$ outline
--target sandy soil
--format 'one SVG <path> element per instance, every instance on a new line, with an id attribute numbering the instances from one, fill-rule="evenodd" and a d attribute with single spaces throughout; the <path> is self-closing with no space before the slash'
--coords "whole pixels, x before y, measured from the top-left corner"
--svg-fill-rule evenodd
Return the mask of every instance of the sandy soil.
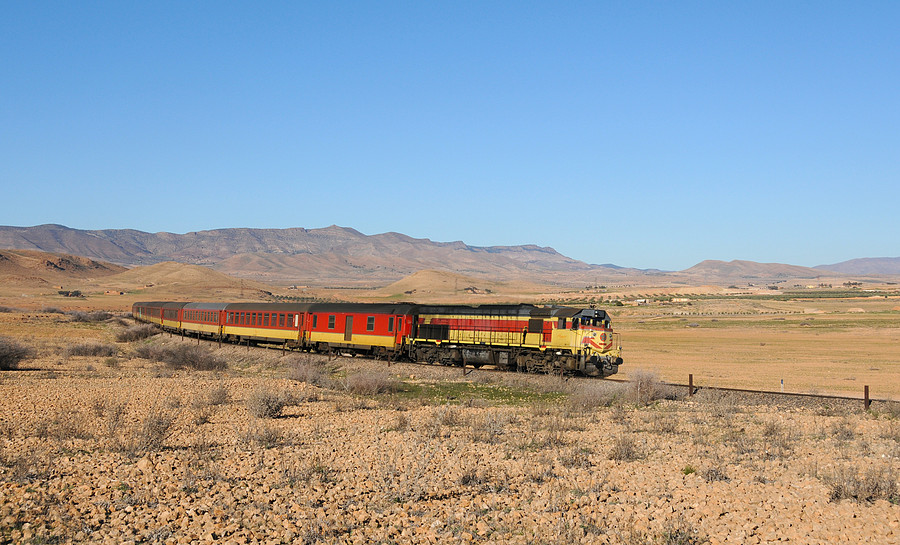
<path id="1" fill-rule="evenodd" d="M 705 393 L 691 398 L 652 401 L 653 378 L 643 377 L 648 389 L 599 381 L 478 372 L 464 376 L 456 369 L 376 362 L 355 358 L 283 357 L 276 351 L 202 345 L 227 363 L 227 370 L 200 372 L 131 356 L 140 345 L 180 346 L 193 342 L 163 335 L 142 342 L 115 343 L 112 336 L 128 323 L 74 324 L 59 314 L 4 321 L 3 334 L 35 348 L 38 355 L 19 370 L 0 372 L 0 541 L 14 543 L 562 543 L 900 543 L 900 407 L 878 403 L 866 414 L 855 404 L 786 401 Z M 102 357 L 66 356 L 68 348 L 85 340 L 115 346 L 119 355 Z M 253 416 L 264 392 L 288 402 L 276 418 Z M 367 396 L 354 386 L 356 377 L 393 384 L 395 392 Z M 326 369 L 325 375 L 298 374 L 298 369 Z"/>

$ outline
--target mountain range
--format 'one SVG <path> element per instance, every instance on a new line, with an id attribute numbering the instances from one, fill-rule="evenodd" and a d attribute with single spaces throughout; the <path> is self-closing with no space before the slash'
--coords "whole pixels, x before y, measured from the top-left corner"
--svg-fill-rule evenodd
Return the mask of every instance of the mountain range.
<path id="1" fill-rule="evenodd" d="M 395 233 L 366 235 L 347 227 L 271 229 L 230 228 L 186 233 L 151 233 L 128 229 L 82 230 L 49 224 L 30 227 L 0 226 L 0 248 L 39 251 L 80 256 L 125 267 L 148 265 L 169 261 L 205 266 L 229 275 L 281 284 L 364 286 L 386 285 L 423 270 L 442 270 L 473 277 L 567 285 L 652 278 L 657 281 L 692 282 L 736 282 L 749 279 L 757 281 L 842 275 L 900 275 L 900 258 L 862 259 L 812 268 L 781 264 L 765 264 L 746 261 L 705 261 L 683 271 L 642 270 L 611 265 L 593 265 L 564 256 L 552 248 L 533 245 L 478 247 L 459 242 L 436 242 Z"/>

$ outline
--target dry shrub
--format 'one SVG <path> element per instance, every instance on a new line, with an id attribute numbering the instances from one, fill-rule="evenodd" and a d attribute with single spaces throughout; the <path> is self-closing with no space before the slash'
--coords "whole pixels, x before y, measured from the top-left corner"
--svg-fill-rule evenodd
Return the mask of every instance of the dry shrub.
<path id="1" fill-rule="evenodd" d="M 384 373 L 378 372 L 370 372 L 363 371 L 347 376 L 345 382 L 345 387 L 348 392 L 359 395 L 374 395 L 394 392 L 399 389 L 399 381 L 396 379 Z"/>
<path id="2" fill-rule="evenodd" d="M 790 454 L 792 450 L 792 439 L 791 434 L 783 425 L 778 422 L 770 421 L 763 426 L 762 435 L 766 442 L 766 453 L 770 458 L 779 457 L 784 457 Z"/>
<path id="3" fill-rule="evenodd" d="M 265 387 L 259 387 L 250 393 L 246 401 L 246 405 L 250 414 L 258 418 L 276 418 L 281 416 L 282 412 L 285 407 L 294 403 L 293 397 L 289 392 L 284 390 L 277 392 Z"/>
<path id="4" fill-rule="evenodd" d="M 330 372 L 325 363 L 308 356 L 304 358 L 298 357 L 293 357 L 288 363 L 287 379 L 306 383 L 321 387 L 325 387 L 329 386 L 330 378 L 329 380 Z"/>
<path id="5" fill-rule="evenodd" d="M 13 308 L 4 306 L 0 306 L 0 313 L 10 313 L 15 312 L 15 308 L 14 310 Z"/>
<path id="6" fill-rule="evenodd" d="M 643 458 L 643 453 L 638 444 L 632 436 L 627 434 L 622 434 L 615 439 L 609 453 L 608 458 L 615 461 L 633 461 Z"/>
<path id="7" fill-rule="evenodd" d="M 701 389 L 698 393 L 693 396 L 693 400 L 706 406 L 710 412 L 710 416 L 717 418 L 729 417 L 741 411 L 743 406 L 739 397 L 733 393 L 724 391 L 705 389 Z"/>
<path id="8" fill-rule="evenodd" d="M 139 453 L 144 453 L 157 451 L 161 449 L 165 441 L 171 433 L 176 418 L 174 412 L 166 408 L 155 405 L 153 405 L 134 432 L 133 443 L 134 450 Z"/>
<path id="9" fill-rule="evenodd" d="M 119 430 L 124 422 L 127 405 L 126 403 L 103 403 L 102 411 L 105 421 L 102 427 L 104 434 L 111 440 L 115 440 Z"/>
<path id="10" fill-rule="evenodd" d="M 265 423 L 253 422 L 241 436 L 242 441 L 247 445 L 257 445 L 267 449 L 275 447 L 282 443 L 284 439 L 282 434 L 277 428 Z"/>
<path id="11" fill-rule="evenodd" d="M 206 397 L 207 403 L 212 406 L 217 406 L 227 404 L 230 397 L 228 387 L 224 382 L 220 382 L 207 392 Z"/>
<path id="12" fill-rule="evenodd" d="M 555 449 L 569 444 L 565 438 L 564 432 L 570 428 L 569 423 L 558 414 L 532 420 L 531 425 L 532 430 L 530 435 L 532 439 L 528 446 L 531 448 L 541 449 L 546 448 Z"/>
<path id="13" fill-rule="evenodd" d="M 507 415 L 496 411 L 490 411 L 478 415 L 473 418 L 470 423 L 472 441 L 494 444 L 499 442 L 501 437 L 505 433 L 506 428 L 509 424 L 509 419 Z"/>
<path id="14" fill-rule="evenodd" d="M 687 521 L 681 513 L 675 518 L 667 521 L 656 543 L 660 545 L 701 545 L 709 543 L 709 539 Z"/>
<path id="15" fill-rule="evenodd" d="M 57 408 L 55 412 L 40 420 L 36 424 L 34 433 L 36 437 L 43 438 L 50 438 L 60 441 L 65 441 L 75 439 L 89 439 L 93 438 L 87 416 L 81 413 L 61 408 Z"/>
<path id="16" fill-rule="evenodd" d="M 318 482 L 323 484 L 327 483 L 334 482 L 334 475 L 337 471 L 331 468 L 327 462 L 318 453 L 314 453 L 311 457 L 304 459 L 302 463 L 295 463 L 290 465 L 284 464 L 282 470 L 282 481 L 292 486 L 298 483 L 303 483 L 307 485 L 314 482 Z"/>
<path id="17" fill-rule="evenodd" d="M 187 368 L 200 371 L 222 370 L 226 368 L 226 362 L 209 351 L 198 346 L 186 344 L 180 344 L 172 346 L 165 346 L 143 345 L 136 347 L 133 352 L 136 357 L 151 360 L 163 362 L 172 369 L 182 369 Z"/>
<path id="18" fill-rule="evenodd" d="M 728 481 L 729 478 L 723 464 L 719 463 L 716 463 L 705 468 L 701 471 L 701 475 L 707 482 Z"/>
<path id="19" fill-rule="evenodd" d="M 835 502 L 844 499 L 850 499 L 860 502 L 871 502 L 882 499 L 895 504 L 900 503 L 900 487 L 898 487 L 898 476 L 896 470 L 889 466 L 870 466 L 861 474 L 854 468 L 841 467 L 835 470 L 833 474 L 824 479 L 825 483 L 830 489 L 830 499 Z"/>
<path id="20" fill-rule="evenodd" d="M 894 401 L 888 401 L 883 404 L 884 415 L 891 419 L 900 419 L 900 402 Z"/>
<path id="21" fill-rule="evenodd" d="M 145 339 L 151 337 L 160 333 L 160 330 L 155 326 L 151 324 L 142 324 L 129 327 L 116 335 L 116 342 L 132 342 Z"/>
<path id="22" fill-rule="evenodd" d="M 395 431 L 402 432 L 408 430 L 410 425 L 409 419 L 407 415 L 403 413 L 398 413 L 395 418 L 393 425 L 389 429 L 389 431 Z"/>
<path id="23" fill-rule="evenodd" d="M 618 402 L 625 396 L 627 385 L 616 382 L 598 382 L 580 385 L 573 394 L 569 396 L 568 401 L 570 408 L 575 411 L 580 411 L 594 409 L 600 407 L 609 407 Z"/>
<path id="24" fill-rule="evenodd" d="M 57 307 L 50 306 L 46 306 L 41 309 L 42 314 L 43 313 L 54 314 L 65 314 L 65 311 L 62 310 Z"/>
<path id="25" fill-rule="evenodd" d="M 68 314 L 73 322 L 86 322 L 93 323 L 105 321 L 113 317 L 110 313 L 103 311 L 93 311 L 89 312 L 77 311 L 70 311 Z"/>
<path id="26" fill-rule="evenodd" d="M 74 356 L 101 357 L 112 357 L 117 355 L 119 349 L 115 346 L 110 344 L 97 342 L 86 342 L 64 347 L 62 355 L 67 358 Z"/>
<path id="27" fill-rule="evenodd" d="M 669 395 L 668 389 L 661 384 L 656 373 L 642 370 L 636 370 L 629 374 L 630 379 L 627 390 L 627 397 L 629 401 L 639 406 L 644 406 L 648 405 L 654 401 L 668 397 Z"/>
<path id="28" fill-rule="evenodd" d="M 666 434 L 677 434 L 679 431 L 679 419 L 677 415 L 666 412 L 661 412 L 659 413 L 653 413 L 650 424 L 652 429 L 656 432 Z"/>
<path id="29" fill-rule="evenodd" d="M 569 448 L 559 453 L 557 458 L 561 466 L 568 468 L 573 468 L 588 469 L 592 466 L 591 461 L 591 453 L 589 449 L 583 448 Z"/>
<path id="30" fill-rule="evenodd" d="M 430 417 L 424 422 L 424 432 L 427 436 L 432 438 L 439 437 L 448 437 L 450 434 L 449 428 L 457 425 L 460 420 L 457 409 L 448 404 L 432 409 Z"/>
<path id="31" fill-rule="evenodd" d="M 832 426 L 830 432 L 831 437 L 843 441 L 849 441 L 853 439 L 855 435 L 854 427 L 850 419 L 845 417 Z"/>
<path id="32" fill-rule="evenodd" d="M 9 370 L 16 369 L 21 361 L 34 356 L 34 352 L 31 348 L 18 343 L 6 337 L 0 337 L 0 370 Z"/>

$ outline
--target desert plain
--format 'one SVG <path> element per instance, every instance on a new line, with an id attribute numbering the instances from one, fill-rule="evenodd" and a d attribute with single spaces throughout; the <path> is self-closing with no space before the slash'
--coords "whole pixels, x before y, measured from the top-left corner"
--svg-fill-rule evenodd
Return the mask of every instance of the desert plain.
<path id="1" fill-rule="evenodd" d="M 475 371 L 223 345 L 146 330 L 127 313 L 132 301 L 169 299 L 246 300 L 297 293 L 267 293 L 249 282 L 198 286 L 169 269 L 175 282 L 140 280 L 141 288 L 89 292 L 83 298 L 63 298 L 50 290 L 19 284 L 0 289 L 0 337 L 29 354 L 14 367 L 0 371 L 0 542 L 7 543 L 758 543 L 900 543 L 900 403 L 899 301 L 892 284 L 867 291 L 813 290 L 793 295 L 645 286 L 541 292 L 530 286 L 505 296 L 501 286 L 449 294 L 422 284 L 399 293 L 330 289 L 322 298 L 392 298 L 410 294 L 473 303 L 514 298 L 538 303 L 595 304 L 610 311 L 626 358 L 616 381 Z M 721 392 L 703 385 L 778 391 L 783 379 L 785 391 L 859 397 L 867 384 L 875 401 L 867 412 L 860 401 Z M 701 390 L 691 397 L 682 386 L 690 373 Z"/>

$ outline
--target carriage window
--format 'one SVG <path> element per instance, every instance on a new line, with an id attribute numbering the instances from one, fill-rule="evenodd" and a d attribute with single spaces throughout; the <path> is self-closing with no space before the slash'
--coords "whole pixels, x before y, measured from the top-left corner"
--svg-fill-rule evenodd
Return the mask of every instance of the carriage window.
<path id="1" fill-rule="evenodd" d="M 557 328 L 560 329 L 565 329 L 566 325 L 566 319 L 564 318 L 559 318 L 558 320 L 558 324 Z"/>
<path id="2" fill-rule="evenodd" d="M 335 325 L 335 315 L 329 315 L 328 322 L 328 328 L 330 329 L 334 329 Z"/>
<path id="3" fill-rule="evenodd" d="M 288 313 L 287 316 L 287 326 L 290 327 L 294 326 L 294 320 L 293 315 L 292 313 Z"/>
<path id="4" fill-rule="evenodd" d="M 388 321 L 388 332 L 393 332 L 394 330 L 394 318 L 395 317 L 391 316 Z"/>
<path id="5" fill-rule="evenodd" d="M 368 317 L 367 318 L 367 331 L 374 331 L 375 325 L 375 318 L 374 316 L 370 316 Z"/>
<path id="6" fill-rule="evenodd" d="M 263 313 L 263 325 L 264 327 L 268 327 L 269 325 L 269 314 L 267 313 Z"/>
<path id="7" fill-rule="evenodd" d="M 279 314 L 278 317 L 278 326 L 280 327 L 284 327 L 285 323 L 285 315 L 283 314 Z"/>
<path id="8" fill-rule="evenodd" d="M 318 315 L 313 315 L 313 323 L 312 327 L 314 330 L 317 326 L 317 321 Z"/>

